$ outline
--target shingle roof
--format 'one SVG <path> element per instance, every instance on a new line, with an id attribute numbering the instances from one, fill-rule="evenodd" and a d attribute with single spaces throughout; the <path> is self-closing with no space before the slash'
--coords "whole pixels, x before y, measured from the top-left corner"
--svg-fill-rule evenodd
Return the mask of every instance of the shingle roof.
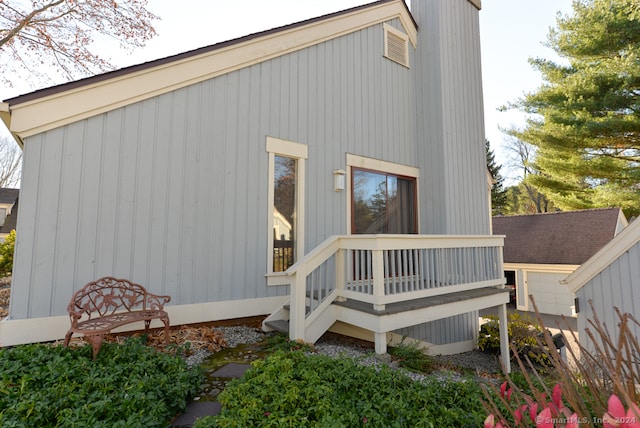
<path id="1" fill-rule="evenodd" d="M 9 204 L 16 203 L 14 202 L 18 199 L 19 193 L 19 189 L 5 188 L 0 188 L 0 204 Z"/>
<path id="2" fill-rule="evenodd" d="M 11 215 L 8 215 L 5 219 L 4 224 L 0 228 L 0 233 L 4 234 L 10 232 L 16 228 L 16 222 L 18 209 L 18 205 L 19 189 L 0 188 L 0 204 L 13 204 L 13 207 L 11 211 Z"/>
<path id="3" fill-rule="evenodd" d="M 18 204 L 16 200 L 16 203 L 13 208 L 12 211 L 11 215 L 7 216 L 4 223 L 2 227 L 0 227 L 0 233 L 10 233 L 11 231 L 16 229 L 17 224 Z"/>
<path id="4" fill-rule="evenodd" d="M 498 235 L 505 235 L 504 258 L 504 263 L 559 264 L 580 265 L 586 261 L 614 238 L 621 213 L 620 208 L 609 208 L 566 212 L 560 212 L 530 215 L 506 216 L 493 217 L 493 234 Z"/>

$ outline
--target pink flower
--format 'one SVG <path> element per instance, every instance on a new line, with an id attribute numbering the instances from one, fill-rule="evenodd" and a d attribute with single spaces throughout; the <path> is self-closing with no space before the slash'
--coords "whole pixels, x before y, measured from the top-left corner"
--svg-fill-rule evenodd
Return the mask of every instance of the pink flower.
<path id="1" fill-rule="evenodd" d="M 491 415 L 488 415 L 484 422 L 484 428 L 505 428 L 505 426 L 501 422 L 495 423 L 495 418 L 493 414 L 489 414 Z"/>
<path id="2" fill-rule="evenodd" d="M 535 422 L 536 420 L 537 411 L 538 407 L 538 403 L 533 403 L 529 405 L 529 414 L 532 422 Z"/>
<path id="3" fill-rule="evenodd" d="M 522 420 L 524 411 L 526 411 L 527 407 L 526 405 L 522 405 L 522 406 L 514 411 L 514 416 L 516 424 L 519 424 L 521 421 Z"/>
<path id="4" fill-rule="evenodd" d="M 506 380 L 500 387 L 500 393 L 501 397 L 505 398 L 508 400 L 510 400 L 513 390 L 510 388 L 507 389 L 508 384 Z"/>
<path id="5" fill-rule="evenodd" d="M 494 428 L 495 426 L 494 420 L 495 418 L 493 414 L 489 414 L 485 420 L 484 423 L 484 428 Z"/>
<path id="6" fill-rule="evenodd" d="M 567 422 L 565 426 L 565 428 L 579 428 L 579 418 L 577 414 L 575 413 L 572 414 L 572 415 L 568 417 Z"/>
<path id="7" fill-rule="evenodd" d="M 554 428 L 554 426 L 550 407 L 547 407 L 541 411 L 535 419 L 536 427 L 541 428 Z"/>
<path id="8" fill-rule="evenodd" d="M 640 409 L 634 402 L 625 413 L 624 406 L 619 398 L 614 394 L 612 394 L 609 399 L 607 412 L 603 416 L 603 428 L 640 428 Z"/>
<path id="9" fill-rule="evenodd" d="M 621 426 L 621 421 L 626 417 L 624 407 L 622 403 L 618 397 L 613 393 L 608 400 L 608 410 L 603 416 L 603 428 L 616 428 Z"/>
<path id="10" fill-rule="evenodd" d="M 632 403 L 626 414 L 626 418 L 625 420 L 627 428 L 640 428 L 640 408 L 634 403 Z"/>
<path id="11" fill-rule="evenodd" d="M 563 408 L 561 397 L 562 393 L 560 384 L 556 384 L 553 390 L 552 395 L 552 400 L 559 410 Z"/>

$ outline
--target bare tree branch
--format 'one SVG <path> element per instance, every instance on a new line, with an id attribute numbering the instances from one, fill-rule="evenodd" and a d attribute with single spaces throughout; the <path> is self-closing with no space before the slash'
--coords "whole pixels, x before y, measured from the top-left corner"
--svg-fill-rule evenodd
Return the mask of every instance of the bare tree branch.
<path id="1" fill-rule="evenodd" d="M 20 20 L 15 21 L 17 24 L 13 29 L 8 31 L 0 40 L 0 47 L 15 37 L 28 26 L 38 21 L 33 18 L 41 13 L 45 12 L 45 11 L 63 3 L 64 3 L 64 0 L 58 0 L 50 4 L 44 5 L 42 7 L 35 9 L 30 13 L 25 16 Z M 21 14 L 15 8 L 10 8 L 18 14 Z M 4 7 L 4 3 L 2 6 Z"/>
<path id="2" fill-rule="evenodd" d="M 156 34 L 152 24 L 154 20 L 160 19 L 146 9 L 148 0 L 0 0 L 0 61 L 4 67 L 1 79 L 11 85 L 11 74 L 24 70 L 37 70 L 36 75 L 53 77 L 57 73 L 58 81 L 61 75 L 66 79 L 73 79 L 113 69 L 112 65 L 97 52 L 96 41 L 111 40 L 117 41 L 121 48 L 129 50 L 143 45 Z"/>
<path id="3" fill-rule="evenodd" d="M 18 187 L 20 181 L 22 161 L 22 152 L 15 142 L 5 137 L 0 137 L 0 188 L 11 188 Z"/>

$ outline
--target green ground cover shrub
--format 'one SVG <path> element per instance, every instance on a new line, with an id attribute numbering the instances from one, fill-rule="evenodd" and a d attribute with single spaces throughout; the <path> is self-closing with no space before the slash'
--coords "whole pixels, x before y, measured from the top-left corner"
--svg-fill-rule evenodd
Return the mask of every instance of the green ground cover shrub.
<path id="1" fill-rule="evenodd" d="M 289 340 L 288 336 L 281 334 L 277 333 L 268 337 L 265 341 L 265 348 L 273 352 L 281 350 L 282 351 L 296 351 L 298 350 L 306 352 L 313 352 L 315 347 L 311 344 L 301 341 Z"/>
<path id="2" fill-rule="evenodd" d="M 524 316 L 516 312 L 508 315 L 507 329 L 512 352 L 512 358 L 514 350 L 522 359 L 526 355 L 532 362 L 542 367 L 549 365 L 548 350 L 545 345 L 540 339 L 543 334 L 543 330 L 537 322 L 528 316 Z M 494 315 L 487 315 L 488 322 L 482 325 L 478 338 L 478 349 L 482 351 L 492 353 L 498 355 L 500 351 L 499 318 Z"/>
<path id="3" fill-rule="evenodd" d="M 389 347 L 388 352 L 400 365 L 400 366 L 412 371 L 425 374 L 432 372 L 434 366 L 431 357 L 423 352 L 416 343 L 404 343 L 405 337 L 403 340 L 394 347 Z"/>
<path id="4" fill-rule="evenodd" d="M 0 349 L 0 424 L 3 428 L 17 427 L 166 427 L 171 419 L 186 408 L 187 400 L 199 391 L 203 376 L 199 368 L 189 369 L 184 361 L 179 357 L 159 352 L 143 344 L 143 338 L 131 338 L 123 344 L 105 343 L 94 362 L 90 345 L 80 348 L 54 347 L 41 344 L 22 345 L 11 348 Z"/>
<path id="5" fill-rule="evenodd" d="M 263 427 L 354 427 L 361 426 L 384 427 L 480 427 L 486 415 L 480 400 L 482 392 L 477 382 L 470 380 L 460 382 L 444 381 L 433 378 L 427 381 L 413 381 L 402 372 L 383 365 L 379 367 L 368 367 L 360 365 L 350 358 L 336 359 L 320 355 L 308 355 L 300 351 L 289 352 L 278 351 L 263 360 L 255 362 L 242 378 L 232 381 L 218 397 L 223 406 L 222 413 L 218 416 L 203 418 L 195 424 L 195 428 L 256 426 Z"/>

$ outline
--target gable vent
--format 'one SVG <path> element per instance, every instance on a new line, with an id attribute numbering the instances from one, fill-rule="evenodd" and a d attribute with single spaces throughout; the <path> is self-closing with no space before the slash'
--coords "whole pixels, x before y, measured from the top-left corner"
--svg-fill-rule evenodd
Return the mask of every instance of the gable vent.
<path id="1" fill-rule="evenodd" d="M 385 51 L 384 56 L 387 58 L 404 66 L 409 68 L 409 61 L 408 36 L 396 29 L 386 24 L 384 26 Z"/>

